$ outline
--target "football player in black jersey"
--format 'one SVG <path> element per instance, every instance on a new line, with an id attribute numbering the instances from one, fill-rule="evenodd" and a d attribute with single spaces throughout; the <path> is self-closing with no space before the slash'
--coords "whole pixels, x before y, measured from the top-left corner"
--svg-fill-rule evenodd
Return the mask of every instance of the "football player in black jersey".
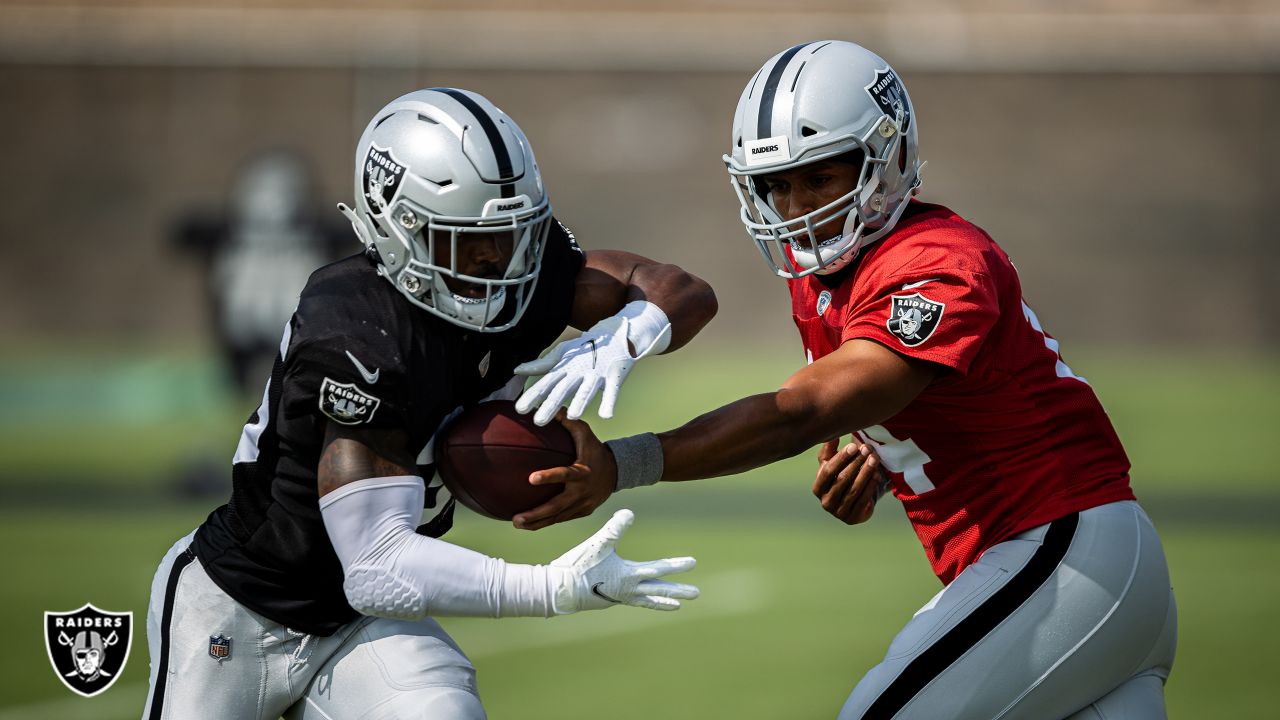
<path id="1" fill-rule="evenodd" d="M 660 579 L 693 567 L 692 557 L 633 563 L 619 558 L 613 548 L 633 517 L 621 510 L 588 540 L 544 567 L 507 563 L 436 539 L 450 528 L 455 503 L 433 474 L 431 439 L 454 411 L 493 398 L 517 398 L 525 376 L 541 376 L 518 404 L 545 424 L 572 393 L 569 415 L 577 417 L 602 389 L 601 415 L 611 414 L 618 387 L 636 359 L 682 346 L 712 318 L 717 306 L 709 285 L 681 269 L 619 251 L 582 252 L 569 231 L 554 218 L 528 141 L 512 119 L 475 92 L 439 87 L 404 95 L 375 114 L 356 147 L 355 207 L 342 207 L 366 250 L 313 273 L 286 328 L 261 404 L 245 425 L 234 457 L 232 499 L 169 551 L 155 576 L 147 621 L 152 680 L 144 719 L 220 716 L 234 718 L 484 718 L 471 663 L 431 616 L 549 616 L 622 604 L 669 611 L 697 595 L 697 588 Z M 570 326 L 587 330 L 535 362 L 537 355 Z"/>

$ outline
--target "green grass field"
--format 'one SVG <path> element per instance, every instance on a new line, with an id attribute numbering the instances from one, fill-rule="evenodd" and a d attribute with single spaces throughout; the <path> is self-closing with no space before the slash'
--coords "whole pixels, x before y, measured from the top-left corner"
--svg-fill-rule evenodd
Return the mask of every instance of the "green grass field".
<path id="1" fill-rule="evenodd" d="M 875 663 L 903 622 L 939 588 L 897 503 L 887 502 L 870 524 L 850 529 L 823 514 L 808 493 L 814 460 L 803 457 L 740 477 L 622 493 L 594 517 L 530 535 L 464 512 L 449 540 L 515 561 L 546 562 L 593 530 L 611 508 L 632 507 L 639 519 L 621 548 L 631 558 L 693 553 L 700 565 L 688 578 L 702 587 L 703 597 L 674 614 L 624 608 L 549 620 L 442 620 L 478 665 L 482 693 L 492 718 L 662 717 L 830 718 L 863 672 Z M 138 412 L 116 423 L 110 397 L 70 426 L 52 410 L 0 440 L 4 468 L 0 544 L 8 549 L 0 630 L 9 641 L 0 659 L 0 720 L 139 717 L 146 678 L 145 609 L 151 574 L 169 544 L 193 527 L 219 501 L 180 501 L 166 489 L 166 478 L 193 446 L 230 455 L 239 419 L 252 408 L 218 400 L 202 365 L 178 363 L 122 395 Z M 1098 389 L 1134 461 L 1134 486 L 1162 532 L 1180 605 L 1180 651 L 1167 694 L 1174 718 L 1271 718 L 1279 696 L 1272 681 L 1280 633 L 1270 616 L 1280 584 L 1273 560 L 1280 555 L 1280 449 L 1271 437 L 1280 424 L 1280 376 L 1272 359 L 1188 357 L 1152 364 L 1151 358 L 1099 356 L 1071 362 Z M 711 351 L 694 351 L 640 368 L 623 394 L 619 420 L 596 424 L 602 436 L 670 426 L 713 404 L 771 387 L 798 364 L 790 354 L 726 363 Z M 88 601 L 109 610 L 134 610 L 136 632 L 125 676 L 105 695 L 86 700 L 71 695 L 54 677 L 42 646 L 42 611 L 73 609 Z M 108 367 L 134 378 L 127 357 Z M 157 393 L 165 398 L 158 408 L 145 400 Z"/>

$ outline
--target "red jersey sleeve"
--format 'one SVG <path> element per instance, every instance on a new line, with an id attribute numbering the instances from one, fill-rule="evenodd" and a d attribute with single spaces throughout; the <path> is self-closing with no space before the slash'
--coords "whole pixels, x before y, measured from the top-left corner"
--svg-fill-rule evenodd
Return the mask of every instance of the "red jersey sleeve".
<path id="1" fill-rule="evenodd" d="M 994 280 L 988 274 L 959 270 L 935 269 L 891 276 L 865 292 L 846 317 L 841 342 L 855 338 L 874 340 L 903 355 L 944 365 L 965 374 L 999 316 L 999 301 Z"/>

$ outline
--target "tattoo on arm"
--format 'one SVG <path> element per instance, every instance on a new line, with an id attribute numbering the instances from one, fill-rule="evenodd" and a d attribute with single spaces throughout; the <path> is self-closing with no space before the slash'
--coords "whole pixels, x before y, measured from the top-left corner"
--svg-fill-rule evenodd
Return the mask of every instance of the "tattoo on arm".
<path id="1" fill-rule="evenodd" d="M 409 447 L 408 434 L 397 430 L 359 430 L 329 422 L 326 429 L 325 444 L 319 461 L 317 474 L 319 495 L 324 496 L 347 484 L 369 478 L 417 474 L 415 458 Z"/>

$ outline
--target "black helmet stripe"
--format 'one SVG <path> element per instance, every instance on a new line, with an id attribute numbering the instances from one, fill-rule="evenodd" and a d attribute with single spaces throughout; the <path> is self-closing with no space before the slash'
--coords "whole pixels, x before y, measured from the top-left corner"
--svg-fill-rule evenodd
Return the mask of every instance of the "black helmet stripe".
<path id="1" fill-rule="evenodd" d="M 761 95 L 756 139 L 764 139 L 773 135 L 771 128 L 774 102 L 777 88 L 791 60 L 798 52 L 813 43 L 804 43 L 790 48 L 781 55 L 771 70 Z"/>
<path id="2" fill-rule="evenodd" d="M 498 175 L 501 180 L 509 179 L 514 180 L 512 163 L 509 151 L 504 140 L 493 119 L 483 108 L 464 92 L 453 88 L 434 88 L 440 92 L 445 93 L 463 105 L 476 119 L 480 127 L 485 134 L 493 150 L 498 168 Z M 514 197 L 514 183 L 502 183 L 501 188 L 501 196 L 505 198 Z"/>

